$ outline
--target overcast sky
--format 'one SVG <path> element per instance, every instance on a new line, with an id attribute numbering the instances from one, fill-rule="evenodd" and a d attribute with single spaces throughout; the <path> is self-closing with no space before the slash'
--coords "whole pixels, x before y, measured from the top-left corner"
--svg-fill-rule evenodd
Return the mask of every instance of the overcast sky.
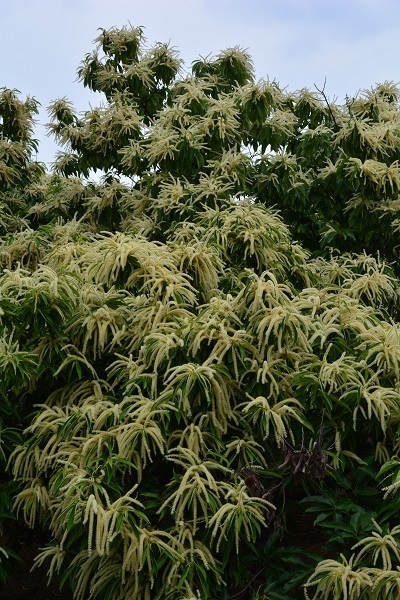
<path id="1" fill-rule="evenodd" d="M 158 41 L 172 43 L 189 69 L 192 60 L 238 45 L 249 50 L 254 62 L 257 78 L 274 79 L 290 90 L 323 85 L 326 76 L 326 92 L 331 99 L 337 97 L 339 102 L 363 89 L 386 80 L 400 82 L 399 40 L 400 36 L 400 0 L 0 0 L 0 86 L 19 89 L 22 94 L 34 96 L 42 105 L 36 134 L 40 141 L 39 159 L 50 164 L 57 149 L 55 143 L 46 137 L 43 125 L 48 120 L 46 109 L 51 100 L 67 96 L 81 112 L 100 102 L 100 96 L 88 92 L 76 79 L 76 70 L 85 54 L 93 50 L 93 40 L 98 34 L 97 29 L 130 24 L 144 27 L 148 45 Z"/>

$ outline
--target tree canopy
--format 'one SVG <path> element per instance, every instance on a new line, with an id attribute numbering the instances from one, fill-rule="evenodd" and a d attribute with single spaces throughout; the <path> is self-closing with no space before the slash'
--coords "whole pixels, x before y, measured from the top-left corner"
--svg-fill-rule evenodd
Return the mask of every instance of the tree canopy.
<path id="1" fill-rule="evenodd" d="M 33 159 L 38 146 L 31 133 L 38 102 L 4 88 L 0 95 L 0 392 L 0 459 L 4 472 L 0 493 L 4 545 L 0 546 L 0 577 L 5 583 L 14 552 L 8 536 L 13 516 L 46 530 L 49 542 L 36 556 L 36 565 L 47 564 L 48 574 L 71 588 L 77 600 L 225 600 L 307 598 L 317 600 L 398 599 L 400 592 L 400 530 L 399 391 L 400 347 L 398 258 L 400 122 L 399 89 L 389 81 L 339 105 L 328 100 L 324 90 L 289 92 L 270 80 L 255 81 L 250 55 L 238 47 L 193 62 L 188 74 L 174 49 L 163 43 L 148 49 L 141 28 L 101 30 L 94 53 L 86 56 L 77 72 L 84 85 L 101 94 L 100 106 L 79 115 L 65 97 L 51 104 L 49 130 L 65 149 L 56 156 L 52 174 Z"/>

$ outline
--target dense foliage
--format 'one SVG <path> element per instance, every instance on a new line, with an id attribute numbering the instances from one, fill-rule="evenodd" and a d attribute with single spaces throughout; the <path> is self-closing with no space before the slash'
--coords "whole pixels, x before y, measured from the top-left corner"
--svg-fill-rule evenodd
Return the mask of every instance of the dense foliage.
<path id="1" fill-rule="evenodd" d="M 311 90 L 289 93 L 271 81 L 254 82 L 250 57 L 239 48 L 229 49 L 212 59 L 194 61 L 191 74 L 183 74 L 177 53 L 163 43 L 147 50 L 141 28 L 101 31 L 95 53 L 86 56 L 78 72 L 83 84 L 102 94 L 102 105 L 78 116 L 65 98 L 52 103 L 50 130 L 66 148 L 56 158 L 52 175 L 33 160 L 32 121 L 37 105 L 4 88 L 0 97 L 0 200 L 2 237 L 0 248 L 0 364 L 1 368 L 0 457 L 4 471 L 0 497 L 4 540 L 14 515 L 47 531 L 49 540 L 35 560 L 72 589 L 75 598 L 193 600 L 312 598 L 316 600 L 397 599 L 400 593 L 400 501 L 399 418 L 400 325 L 396 320 L 399 295 L 398 266 L 400 117 L 398 88 L 387 82 L 339 107 Z M 5 581 L 13 551 L 6 545 L 0 546 L 0 577 Z M 90 181 L 93 169 L 104 173 L 100 181 Z"/>

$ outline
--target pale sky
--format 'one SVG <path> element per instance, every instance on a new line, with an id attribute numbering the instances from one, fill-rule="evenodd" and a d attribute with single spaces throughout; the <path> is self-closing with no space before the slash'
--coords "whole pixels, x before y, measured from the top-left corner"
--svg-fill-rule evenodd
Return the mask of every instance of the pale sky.
<path id="1" fill-rule="evenodd" d="M 188 70 L 192 61 L 201 56 L 214 55 L 227 47 L 238 46 L 248 49 L 253 59 L 257 78 L 274 79 L 289 90 L 322 87 L 326 76 L 326 94 L 342 103 L 346 95 L 353 96 L 361 89 L 369 88 L 386 80 L 400 82 L 400 64 L 398 53 L 400 34 L 400 0 L 7 0 L 0 0 L 0 86 L 19 89 L 24 97 L 28 94 L 39 100 L 42 106 L 36 133 L 40 141 L 39 159 L 51 164 L 57 149 L 54 141 L 46 137 L 44 125 L 48 120 L 46 109 L 51 100 L 67 96 L 81 112 L 100 103 L 101 95 L 89 93 L 76 79 L 76 70 L 85 54 L 92 51 L 94 38 L 98 35 L 97 29 L 130 24 L 144 27 L 148 46 L 157 41 L 170 43 L 178 50 Z"/>

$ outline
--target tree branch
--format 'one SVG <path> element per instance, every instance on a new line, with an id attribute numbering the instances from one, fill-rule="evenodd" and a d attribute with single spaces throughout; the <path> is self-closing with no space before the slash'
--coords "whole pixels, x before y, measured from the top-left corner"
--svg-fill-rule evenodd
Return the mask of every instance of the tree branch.
<path id="1" fill-rule="evenodd" d="M 339 129 L 338 125 L 332 110 L 331 106 L 325 93 L 326 80 L 326 76 L 325 78 L 324 83 L 322 90 L 318 88 L 316 84 L 314 82 L 314 86 L 316 89 L 323 97 L 327 106 L 333 121 L 336 129 L 337 130 Z"/>
<path id="2" fill-rule="evenodd" d="M 228 600 L 239 600 L 239 599 L 242 595 L 251 585 L 257 578 L 265 569 L 265 566 L 257 572 L 247 584 L 241 591 L 231 596 L 230 596 Z"/>

